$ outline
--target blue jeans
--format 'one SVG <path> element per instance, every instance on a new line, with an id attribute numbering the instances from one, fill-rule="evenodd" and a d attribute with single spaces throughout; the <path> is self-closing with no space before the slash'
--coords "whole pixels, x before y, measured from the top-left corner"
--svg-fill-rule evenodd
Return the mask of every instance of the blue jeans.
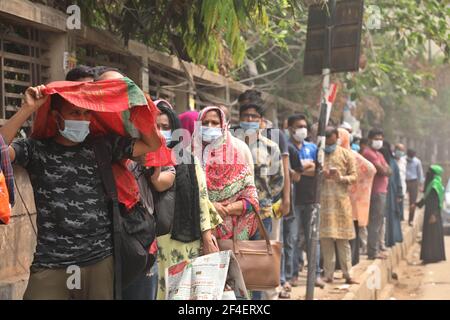
<path id="1" fill-rule="evenodd" d="M 262 220 L 264 226 L 269 236 L 272 230 L 272 218 L 266 218 Z M 252 300 L 261 300 L 262 298 L 262 292 L 260 291 L 252 291 Z M 259 232 L 259 228 L 250 240 L 260 240 L 263 238 L 262 237 Z"/>
<path id="2" fill-rule="evenodd" d="M 311 240 L 311 221 L 313 209 L 313 204 L 309 204 L 305 205 L 295 205 L 294 210 L 298 225 L 297 228 L 297 233 L 295 236 L 296 250 L 294 250 L 293 266 L 293 270 L 292 277 L 298 277 L 299 273 L 299 266 L 300 254 L 302 254 L 301 250 L 298 244 L 300 239 L 300 230 L 304 232 L 306 248 L 309 248 Z M 317 245 L 316 266 L 316 271 L 318 278 L 320 275 L 320 246 L 319 241 Z M 311 260 L 309 258 L 309 254 L 307 254 L 308 258 L 308 264 Z"/>
<path id="3" fill-rule="evenodd" d="M 297 239 L 298 229 L 298 225 L 296 215 L 292 214 L 283 218 L 283 243 L 284 259 L 283 264 L 284 268 L 283 272 L 284 278 L 288 281 L 292 279 L 294 271 L 293 267 L 294 263 L 295 251 L 297 251 L 298 243 Z"/>
<path id="4" fill-rule="evenodd" d="M 156 261 L 150 270 L 150 274 L 145 274 L 141 276 L 134 281 L 129 286 L 122 290 L 122 296 L 123 300 L 156 300 L 157 291 L 158 285 L 158 267 Z"/>

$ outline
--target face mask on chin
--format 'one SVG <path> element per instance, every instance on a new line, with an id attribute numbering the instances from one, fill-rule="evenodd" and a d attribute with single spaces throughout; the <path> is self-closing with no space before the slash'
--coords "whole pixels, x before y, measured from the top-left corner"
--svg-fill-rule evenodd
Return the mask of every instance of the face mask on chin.
<path id="1" fill-rule="evenodd" d="M 58 123 L 58 129 L 60 134 L 65 138 L 75 143 L 79 143 L 83 142 L 90 132 L 89 127 L 91 121 L 73 120 L 66 120 L 60 115 L 59 115 L 64 121 L 64 130 L 60 130 Z"/>
<path id="2" fill-rule="evenodd" d="M 329 154 L 333 153 L 336 149 L 337 147 L 337 143 L 330 145 L 326 145 L 324 150 L 325 152 L 325 153 Z"/>

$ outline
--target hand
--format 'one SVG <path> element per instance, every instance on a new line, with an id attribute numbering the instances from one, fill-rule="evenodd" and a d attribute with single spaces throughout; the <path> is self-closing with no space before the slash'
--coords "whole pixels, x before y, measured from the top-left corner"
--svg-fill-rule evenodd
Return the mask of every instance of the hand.
<path id="1" fill-rule="evenodd" d="M 153 181 L 157 181 L 159 179 L 161 172 L 161 167 L 154 167 L 154 172 L 151 177 L 152 182 Z"/>
<path id="2" fill-rule="evenodd" d="M 216 239 L 214 235 L 213 235 L 209 232 L 207 232 L 203 237 L 202 249 L 203 255 L 211 254 L 212 253 L 219 252 L 220 250 Z"/>
<path id="3" fill-rule="evenodd" d="M 224 218 L 229 215 L 229 212 L 226 206 L 222 205 L 221 203 L 215 202 L 213 204 L 215 208 L 221 217 Z"/>
<path id="4" fill-rule="evenodd" d="M 397 198 L 397 202 L 400 203 L 403 201 L 403 197 L 401 196 Z"/>
<path id="5" fill-rule="evenodd" d="M 143 166 L 145 166 L 146 162 L 146 155 L 142 155 L 134 159 L 136 162 Z"/>
<path id="6" fill-rule="evenodd" d="M 283 199 L 281 203 L 280 210 L 283 216 L 285 216 L 289 214 L 290 210 L 290 200 L 289 198 L 287 199 Z"/>
<path id="7" fill-rule="evenodd" d="M 301 173 L 298 172 L 294 170 L 291 170 L 291 177 L 293 182 L 299 182 L 301 178 Z"/>
<path id="8" fill-rule="evenodd" d="M 340 182 L 342 179 L 342 177 L 338 171 L 335 171 L 331 176 L 331 178 L 337 182 Z"/>
<path id="9" fill-rule="evenodd" d="M 431 215 L 429 220 L 428 223 L 431 224 L 435 224 L 437 221 L 437 219 L 435 215 Z"/>
<path id="10" fill-rule="evenodd" d="M 388 164 L 386 167 L 386 176 L 391 176 L 392 174 L 392 170 Z"/>
<path id="11" fill-rule="evenodd" d="M 44 96 L 42 92 L 45 88 L 44 84 L 36 87 L 30 87 L 26 89 L 22 107 L 26 108 L 31 111 L 33 112 L 35 111 L 45 103 L 48 98 L 48 96 Z"/>

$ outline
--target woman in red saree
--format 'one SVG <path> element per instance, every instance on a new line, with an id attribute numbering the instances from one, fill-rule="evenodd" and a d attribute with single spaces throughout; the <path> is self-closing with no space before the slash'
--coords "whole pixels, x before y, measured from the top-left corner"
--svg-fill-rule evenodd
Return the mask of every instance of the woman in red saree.
<path id="1" fill-rule="evenodd" d="M 214 235 L 220 239 L 228 239 L 233 237 L 233 228 L 238 240 L 248 240 L 256 231 L 255 213 L 259 212 L 259 202 L 252 172 L 243 155 L 235 144 L 231 134 L 228 130 L 224 113 L 219 107 L 211 106 L 202 110 L 198 118 L 202 126 L 197 126 L 193 136 L 193 151 L 201 161 L 206 175 L 208 194 L 210 200 L 224 221 L 215 230 Z"/>

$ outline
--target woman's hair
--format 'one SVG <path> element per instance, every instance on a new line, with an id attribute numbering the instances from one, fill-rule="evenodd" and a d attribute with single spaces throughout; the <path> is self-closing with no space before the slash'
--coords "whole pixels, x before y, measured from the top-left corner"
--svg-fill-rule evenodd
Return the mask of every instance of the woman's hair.
<path id="1" fill-rule="evenodd" d="M 391 144 L 387 141 L 385 141 L 387 140 L 383 141 L 383 146 L 380 150 L 380 151 L 388 164 L 392 158 Z"/>

